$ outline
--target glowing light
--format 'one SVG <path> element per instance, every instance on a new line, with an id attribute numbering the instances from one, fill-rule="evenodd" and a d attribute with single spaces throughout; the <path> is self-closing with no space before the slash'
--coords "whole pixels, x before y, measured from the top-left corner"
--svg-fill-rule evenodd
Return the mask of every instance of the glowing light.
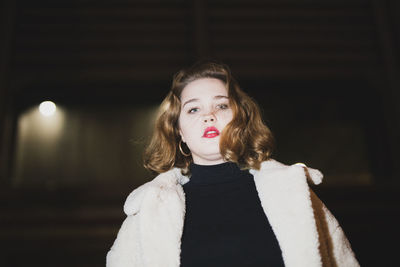
<path id="1" fill-rule="evenodd" d="M 39 110 L 42 115 L 47 117 L 51 116 L 55 113 L 56 109 L 56 104 L 51 101 L 43 101 L 39 106 Z"/>

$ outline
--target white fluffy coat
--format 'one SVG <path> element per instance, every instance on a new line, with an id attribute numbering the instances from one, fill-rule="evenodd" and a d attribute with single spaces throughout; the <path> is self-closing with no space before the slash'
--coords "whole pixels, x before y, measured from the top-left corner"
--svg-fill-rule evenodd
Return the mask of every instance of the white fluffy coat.
<path id="1" fill-rule="evenodd" d="M 308 186 L 307 179 L 318 185 L 322 180 L 322 175 L 318 170 L 307 167 L 303 164 L 296 164 L 288 166 L 271 159 L 262 163 L 260 170 L 250 170 L 254 177 L 256 188 L 264 211 L 278 240 L 285 265 L 290 267 L 301 266 L 313 267 L 322 266 L 359 266 L 348 241 L 337 221 L 329 211 Z M 130 267 L 134 266 L 147 267 L 178 267 L 180 263 L 180 251 L 185 212 L 185 197 L 182 185 L 189 181 L 188 177 L 182 175 L 179 168 L 175 168 L 161 174 L 151 181 L 135 189 L 128 197 L 124 206 L 124 210 L 127 216 L 120 229 L 117 238 L 107 255 L 106 266 L 111 267 Z"/>

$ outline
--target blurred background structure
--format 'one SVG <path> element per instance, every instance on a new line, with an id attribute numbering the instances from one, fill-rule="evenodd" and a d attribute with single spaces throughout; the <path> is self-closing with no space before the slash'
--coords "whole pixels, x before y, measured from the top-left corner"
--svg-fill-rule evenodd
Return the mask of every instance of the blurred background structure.
<path id="1" fill-rule="evenodd" d="M 288 164 L 302 162 L 325 173 L 324 185 L 313 188 L 341 223 L 362 266 L 396 266 L 398 249 L 400 214 L 400 104 L 400 2 L 395 0 L 234 0 L 194 1 L 172 0 L 117 0 L 113 1 L 67 0 L 4 0 L 1 12 L 2 25 L 0 39 L 0 251 L 3 266 L 104 266 L 106 255 L 124 218 L 122 206 L 129 192 L 153 177 L 141 166 L 141 153 L 149 135 L 158 105 L 168 92 L 173 74 L 199 59 L 214 58 L 227 63 L 240 84 L 263 108 L 264 118 L 277 138 L 277 149 L 274 158 Z M 57 107 L 53 115 L 44 116 L 37 107 L 44 101 L 53 101 Z"/>

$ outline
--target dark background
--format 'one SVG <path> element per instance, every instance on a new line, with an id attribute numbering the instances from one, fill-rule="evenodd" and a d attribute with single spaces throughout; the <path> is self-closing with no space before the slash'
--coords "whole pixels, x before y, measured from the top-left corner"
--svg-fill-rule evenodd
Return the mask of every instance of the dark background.
<path id="1" fill-rule="evenodd" d="M 227 63 L 244 90 L 261 105 L 265 121 L 276 136 L 277 146 L 274 158 L 287 164 L 302 162 L 325 173 L 324 184 L 313 188 L 342 225 L 362 266 L 397 266 L 400 214 L 399 204 L 400 98 L 399 88 L 400 2 L 395 0 L 345 0 L 191 1 L 168 0 L 164 1 L 117 1 L 66 0 L 50 1 L 4 0 L 1 13 L 2 25 L 0 36 L 0 252 L 2 266 L 104 266 L 106 252 L 110 248 L 124 217 L 122 206 L 129 192 L 153 177 L 141 166 L 141 153 L 151 129 L 157 107 L 168 91 L 173 74 L 199 59 L 214 58 Z M 58 110 L 53 117 L 45 118 L 38 114 L 38 104 L 46 100 L 55 101 Z"/>

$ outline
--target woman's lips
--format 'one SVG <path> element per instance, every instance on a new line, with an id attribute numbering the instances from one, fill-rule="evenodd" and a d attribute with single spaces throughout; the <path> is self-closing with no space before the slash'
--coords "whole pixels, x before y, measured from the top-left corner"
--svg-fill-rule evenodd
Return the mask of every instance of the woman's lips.
<path id="1" fill-rule="evenodd" d="M 219 132 L 217 128 L 213 127 L 208 127 L 204 132 L 203 137 L 208 138 L 213 138 L 219 135 Z"/>

